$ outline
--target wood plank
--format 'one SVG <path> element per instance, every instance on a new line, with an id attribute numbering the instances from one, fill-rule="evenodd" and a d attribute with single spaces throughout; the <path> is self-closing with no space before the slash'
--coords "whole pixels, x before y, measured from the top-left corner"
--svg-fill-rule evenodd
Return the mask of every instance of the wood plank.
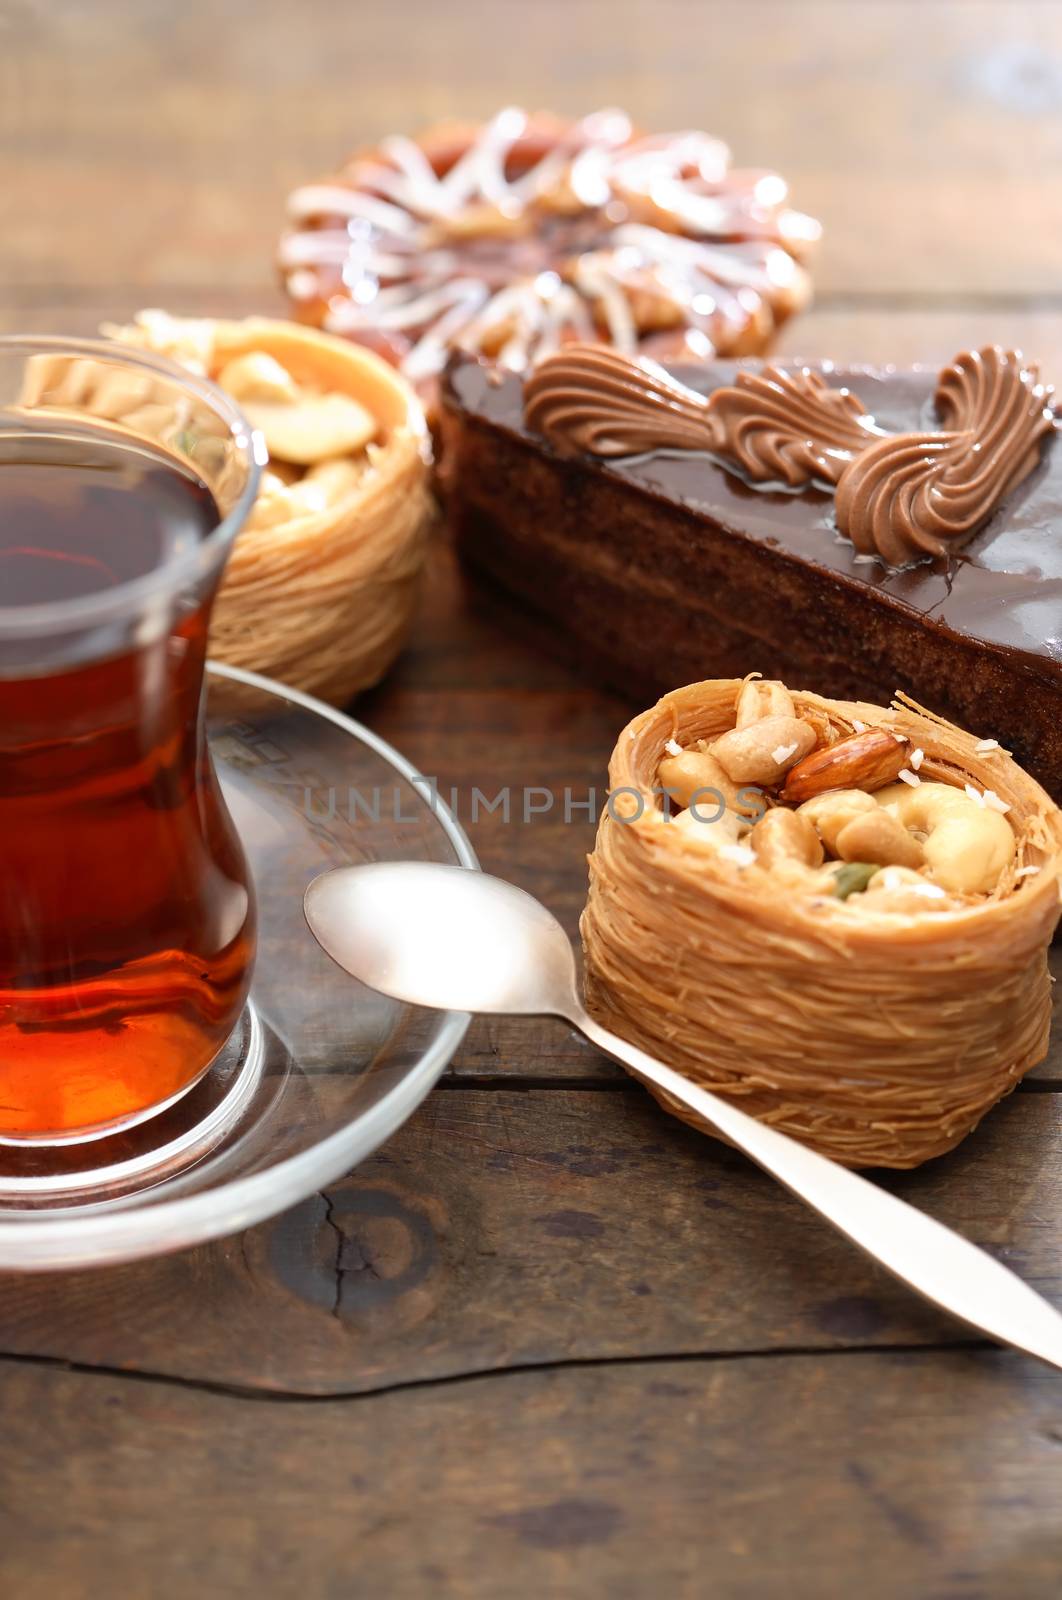
<path id="1" fill-rule="evenodd" d="M 689 1131 L 633 1086 L 627 1093 L 438 1091 L 392 1141 L 348 1178 L 267 1225 L 190 1254 L 94 1273 L 0 1278 L 0 1351 L 287 1393 L 355 1393 L 431 1378 L 529 1365 L 648 1356 L 951 1343 L 970 1336 L 901 1289 L 732 1150 Z M 888 1178 L 889 1187 L 999 1254 L 1053 1300 L 1062 1303 L 1062 1100 L 1053 1094 L 1011 1098 L 957 1153 L 916 1173 Z"/>
<path id="2" fill-rule="evenodd" d="M 1062 389 L 1062 307 L 1037 309 L 1004 303 L 972 303 L 965 305 L 954 301 L 936 308 L 891 306 L 886 312 L 858 304 L 816 306 L 804 317 L 786 326 L 779 344 L 779 355 L 793 360 L 831 359 L 839 364 L 924 365 L 936 369 L 951 361 L 960 351 L 995 343 L 1023 350 L 1030 359 L 1039 362 L 1046 379 Z"/>
<path id="3" fill-rule="evenodd" d="M 839 364 L 943 365 L 962 349 L 997 343 L 1018 348 L 1040 363 L 1046 378 L 1062 388 L 1062 306 L 1014 304 L 1008 301 L 963 301 L 959 295 L 946 307 L 844 299 L 817 305 L 782 331 L 777 352 L 780 359 L 796 361 L 832 360 Z M 15 290 L 0 308 L 0 334 L 60 333 L 85 337 L 97 336 L 102 322 L 128 320 L 149 301 L 177 314 L 204 316 L 285 315 L 285 302 L 277 287 L 229 288 L 114 285 L 101 290 L 74 286 L 66 297 L 50 292 L 46 302 Z"/>
<path id="4" fill-rule="evenodd" d="M 50 287 L 43 299 L 32 291 L 11 290 L 0 307 L 0 335 L 56 334 L 77 337 L 99 337 L 102 323 L 131 321 L 137 311 L 156 304 L 175 315 L 225 317 L 257 314 L 283 316 L 286 309 L 283 296 L 274 284 L 248 289 L 209 287 L 134 285 L 111 285 L 99 288 L 71 286 L 67 293 Z"/>
<path id="5" fill-rule="evenodd" d="M 797 203 L 821 216 L 828 230 L 819 273 L 821 292 L 1057 295 L 1062 265 L 1062 234 L 1051 223 L 1062 134 L 1062 8 L 1052 0 L 865 0 L 855 9 L 827 0 L 754 0 L 711 8 L 674 0 L 601 0 L 573 8 L 566 0 L 542 0 L 516 17 L 418 0 L 338 15 L 328 0 L 256 0 L 205 9 L 101 0 L 91 7 L 17 6 L 4 15 L 0 232 L 10 283 L 54 295 L 73 284 L 222 288 L 272 284 L 275 241 L 288 188 L 332 169 L 349 146 L 443 116 L 484 116 L 514 99 L 574 113 L 618 101 L 651 128 L 711 124 L 744 164 L 781 166 Z"/>
<path id="6" fill-rule="evenodd" d="M 509 1375 L 341 1402 L 255 1402 L 226 1395 L 25 1366 L 0 1369 L 5 1435 L 0 1472 L 6 1531 L 0 1567 L 11 1595 L 87 1600 L 104 1593 L 159 1600 L 202 1594 L 268 1594 L 271 1600 L 452 1596 L 475 1600 L 581 1594 L 631 1600 L 645 1597 L 818 1600 L 825 1594 L 887 1600 L 901 1594 L 952 1600 L 1053 1596 L 1062 1559 L 1057 1507 L 1062 1493 L 1062 1380 L 1017 1357 L 968 1352 L 622 1364 Z"/>

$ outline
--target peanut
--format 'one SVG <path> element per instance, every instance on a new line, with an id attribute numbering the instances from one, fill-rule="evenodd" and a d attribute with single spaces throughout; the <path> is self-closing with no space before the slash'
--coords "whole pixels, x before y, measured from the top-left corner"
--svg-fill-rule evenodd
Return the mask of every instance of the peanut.
<path id="1" fill-rule="evenodd" d="M 726 810 L 712 820 L 714 810 L 705 806 L 702 815 L 698 815 L 692 810 L 684 810 L 677 814 L 667 825 L 678 830 L 684 840 L 690 840 L 709 847 L 714 848 L 723 843 L 737 843 L 741 830 L 741 823 L 733 811 Z"/>
<path id="2" fill-rule="evenodd" d="M 739 786 L 734 783 L 711 753 L 689 749 L 676 756 L 666 756 L 658 765 L 658 781 L 679 806 L 688 807 L 699 791 L 711 790 L 721 794 L 726 806 L 740 817 L 754 817 L 762 814 L 763 801 L 746 793 L 739 798 Z M 705 796 L 706 809 L 710 809 L 710 796 Z"/>
<path id="3" fill-rule="evenodd" d="M 879 793 L 878 802 L 908 827 L 924 834 L 924 858 L 933 881 L 949 891 L 964 894 L 991 893 L 1005 868 L 1014 858 L 1017 841 L 1005 816 L 984 806 L 964 792 L 944 783 L 925 782 L 914 787 L 899 783 Z"/>
<path id="4" fill-rule="evenodd" d="M 42 354 L 29 357 L 25 364 L 19 403 L 27 408 L 64 406 L 75 407 L 85 406 L 98 383 L 102 368 L 98 360 L 61 354 Z"/>
<path id="5" fill-rule="evenodd" d="M 919 871 L 897 864 L 890 864 L 874 877 L 868 887 L 868 892 L 878 893 L 887 892 L 900 888 L 912 887 L 917 889 L 922 893 L 926 892 L 927 881 Z M 936 897 L 939 891 L 930 885 L 929 897 Z"/>
<path id="6" fill-rule="evenodd" d="M 924 859 L 923 848 L 896 817 L 875 804 L 874 810 L 852 817 L 838 832 L 835 849 L 842 860 L 872 862 L 884 867 L 894 865 L 914 869 L 920 866 Z"/>
<path id="7" fill-rule="evenodd" d="M 339 458 L 320 462 L 310 468 L 297 486 L 294 497 L 300 501 L 300 509 L 310 511 L 321 511 L 335 505 L 358 487 L 363 480 L 363 472 L 360 464 L 347 458 Z"/>
<path id="8" fill-rule="evenodd" d="M 828 790 L 857 788 L 873 792 L 894 780 L 907 761 L 907 743 L 885 729 L 869 729 L 864 732 L 852 734 L 826 749 L 818 749 L 797 764 L 789 773 L 782 796 L 784 802 L 796 805 Z"/>
<path id="9" fill-rule="evenodd" d="M 837 841 L 841 830 L 856 816 L 880 809 L 873 797 L 858 789 L 841 789 L 829 791 L 804 802 L 798 809 L 798 813 L 807 817 L 813 824 L 828 850 L 834 856 L 838 855 Z"/>
<path id="10" fill-rule="evenodd" d="M 124 414 L 120 418 L 123 425 L 143 437 L 158 440 L 163 439 L 175 429 L 177 418 L 177 412 L 174 405 L 161 402 L 147 402 Z"/>
<path id="11" fill-rule="evenodd" d="M 84 403 L 91 414 L 106 420 L 122 420 L 130 412 L 151 402 L 156 396 L 156 383 L 149 374 L 128 370 L 99 363 L 99 371 L 90 395 Z"/>
<path id="12" fill-rule="evenodd" d="M 884 868 L 871 879 L 866 891 L 866 898 L 861 901 L 867 910 L 920 915 L 929 910 L 955 910 L 958 904 L 941 886 L 931 883 L 919 872 L 897 865 L 891 865 Z"/>
<path id="13" fill-rule="evenodd" d="M 711 753 L 734 783 L 774 784 L 814 748 L 815 734 L 807 723 L 790 716 L 771 716 L 726 733 L 712 744 Z"/>
<path id="14" fill-rule="evenodd" d="M 788 690 L 779 682 L 767 680 L 749 680 L 743 685 L 738 697 L 736 711 L 736 727 L 740 729 L 770 717 L 782 716 L 792 718 L 796 716 L 795 704 Z"/>
<path id="15" fill-rule="evenodd" d="M 825 712 L 813 706 L 803 705 L 798 713 L 801 719 L 807 722 L 815 731 L 817 744 L 821 748 L 829 747 L 838 742 L 840 737 L 831 720 Z"/>
<path id="16" fill-rule="evenodd" d="M 809 867 L 819 867 L 823 861 L 823 848 L 814 827 L 808 819 L 783 807 L 770 809 L 751 830 L 749 841 L 763 867 L 769 870 L 784 862 L 797 862 Z"/>
<path id="17" fill-rule="evenodd" d="M 298 513 L 293 509 L 288 486 L 280 479 L 274 477 L 268 470 L 263 473 L 258 495 L 246 519 L 245 526 L 249 529 L 262 529 L 281 525 L 291 520 Z"/>

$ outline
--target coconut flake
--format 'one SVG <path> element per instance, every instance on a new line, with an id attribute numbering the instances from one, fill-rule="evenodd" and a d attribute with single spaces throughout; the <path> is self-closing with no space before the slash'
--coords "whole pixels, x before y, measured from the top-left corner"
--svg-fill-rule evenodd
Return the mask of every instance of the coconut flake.
<path id="1" fill-rule="evenodd" d="M 1001 799 L 991 788 L 984 790 L 983 798 L 984 806 L 1004 816 L 1011 808 L 1010 804 Z"/>
<path id="2" fill-rule="evenodd" d="M 676 757 L 683 754 L 683 747 L 673 738 L 669 738 L 665 744 L 665 750 L 671 756 Z"/>
<path id="3" fill-rule="evenodd" d="M 780 766 L 790 758 L 798 749 L 798 742 L 795 741 L 786 745 L 780 745 L 771 752 L 772 758 L 775 763 Z"/>
<path id="4" fill-rule="evenodd" d="M 745 845 L 727 842 L 718 847 L 719 855 L 740 867 L 748 866 L 754 864 L 757 858 L 753 849 Z"/>
<path id="5" fill-rule="evenodd" d="M 1023 878 L 1038 874 L 1041 869 L 1039 865 L 1031 864 L 1018 869 L 1015 874 L 1015 878 Z"/>
<path id="6" fill-rule="evenodd" d="M 978 741 L 975 747 L 976 752 L 982 754 L 988 754 L 1001 748 L 998 741 L 994 739 L 983 739 Z"/>
<path id="7" fill-rule="evenodd" d="M 985 795 L 973 785 L 968 783 L 964 785 L 966 795 L 977 804 L 983 808 L 985 807 Z"/>
<path id="8" fill-rule="evenodd" d="M 946 890 L 941 886 L 927 881 L 920 884 L 909 884 L 905 886 L 914 894 L 933 899 L 941 899 L 946 898 Z"/>
<path id="9" fill-rule="evenodd" d="M 852 719 L 852 728 L 857 733 L 864 733 L 868 731 L 868 725 L 864 722 L 858 719 Z"/>
<path id="10" fill-rule="evenodd" d="M 920 785 L 921 781 L 920 777 L 915 773 L 905 768 L 897 774 L 897 779 L 913 787 Z"/>
<path id="11" fill-rule="evenodd" d="M 916 748 L 911 754 L 909 760 L 910 768 L 917 773 L 920 769 L 924 759 L 924 751 L 920 748 Z"/>

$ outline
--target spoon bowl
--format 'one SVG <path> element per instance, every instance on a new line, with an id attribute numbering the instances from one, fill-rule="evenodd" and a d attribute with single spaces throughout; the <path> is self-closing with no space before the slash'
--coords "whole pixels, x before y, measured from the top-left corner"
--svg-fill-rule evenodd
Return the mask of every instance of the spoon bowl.
<path id="1" fill-rule="evenodd" d="M 578 1009 L 576 967 L 569 939 L 553 915 L 529 894 L 505 881 L 458 866 L 409 861 L 356 866 L 328 871 L 311 882 L 304 895 L 305 916 L 316 939 L 337 964 L 366 985 L 405 1002 L 439 1009 L 501 1014 L 557 1014 L 572 1017 Z"/>

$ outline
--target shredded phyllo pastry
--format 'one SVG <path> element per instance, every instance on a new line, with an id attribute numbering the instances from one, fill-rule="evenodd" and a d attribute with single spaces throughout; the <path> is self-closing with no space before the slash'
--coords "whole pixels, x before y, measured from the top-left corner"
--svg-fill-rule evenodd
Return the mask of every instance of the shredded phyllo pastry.
<path id="1" fill-rule="evenodd" d="M 825 699 L 754 678 L 703 682 L 675 691 L 635 720 L 618 740 L 609 769 L 611 798 L 590 863 L 590 895 L 582 920 L 589 1008 L 602 1023 L 703 1085 L 845 1165 L 909 1167 L 952 1148 L 1045 1055 L 1051 1011 L 1047 950 L 1060 912 L 1062 816 L 1043 790 L 996 745 L 969 735 L 900 696 L 891 708 Z"/>
<path id="2" fill-rule="evenodd" d="M 426 428 L 419 405 L 402 380 L 370 353 L 312 330 L 265 319 L 226 321 L 176 318 L 160 311 L 144 311 L 130 327 L 106 327 L 108 336 L 170 356 L 228 391 L 264 439 L 269 456 L 256 501 L 234 546 L 213 616 L 210 643 L 211 655 L 341 704 L 382 677 L 404 640 L 410 622 L 430 521 Z"/>

